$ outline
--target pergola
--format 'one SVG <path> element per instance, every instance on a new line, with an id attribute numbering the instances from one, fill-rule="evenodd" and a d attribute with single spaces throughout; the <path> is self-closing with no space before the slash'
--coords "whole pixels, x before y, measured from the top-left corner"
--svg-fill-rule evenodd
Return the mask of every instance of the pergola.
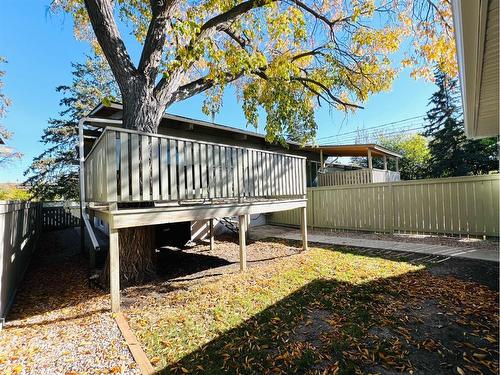
<path id="1" fill-rule="evenodd" d="M 324 156 L 355 157 L 367 157 L 368 161 L 368 168 L 373 170 L 373 157 L 382 157 L 384 162 L 384 170 L 387 170 L 387 162 L 388 158 L 394 158 L 396 165 L 396 172 L 399 172 L 399 159 L 403 156 L 382 146 L 375 144 L 352 144 L 350 145 L 325 145 L 310 147 L 306 147 L 307 150 L 319 153 L 320 157 L 321 168 L 324 168 Z"/>

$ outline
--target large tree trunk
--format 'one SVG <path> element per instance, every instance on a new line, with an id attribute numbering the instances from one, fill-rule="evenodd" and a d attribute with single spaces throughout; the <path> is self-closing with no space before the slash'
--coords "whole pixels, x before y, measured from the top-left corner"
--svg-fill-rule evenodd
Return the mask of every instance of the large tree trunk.
<path id="1" fill-rule="evenodd" d="M 155 272 L 155 266 L 153 257 L 155 240 L 153 226 L 145 227 L 133 227 L 119 230 L 120 266 L 120 278 L 121 286 L 128 286 L 141 283 L 146 279 L 151 278 Z M 153 88 L 145 88 L 145 85 L 136 85 L 136 88 L 131 95 L 124 97 L 123 110 L 123 121 L 125 127 L 132 129 L 150 133 L 157 133 L 158 127 L 166 107 L 161 105 L 152 95 Z M 107 287 L 109 284 L 109 255 L 106 261 L 106 265 L 101 277 L 101 283 Z M 143 207 L 144 203 L 140 205 Z"/>
<path id="2" fill-rule="evenodd" d="M 125 127 L 131 129 L 149 133 L 156 133 L 162 117 L 166 109 L 166 105 L 161 103 L 154 97 L 153 93 L 154 87 L 148 87 L 142 84 L 133 85 L 137 88 L 123 98 L 123 122 Z"/>
<path id="3" fill-rule="evenodd" d="M 123 287 L 139 284 L 155 276 L 154 252 L 155 248 L 154 227 L 150 226 L 138 227 L 119 229 L 119 246 L 120 268 L 120 286 Z M 109 288 L 109 257 L 108 255 L 100 281 L 104 287 Z"/>
<path id="4" fill-rule="evenodd" d="M 134 227 L 119 230 L 120 266 L 120 278 L 121 286 L 128 286 L 141 283 L 145 280 L 151 278 L 155 272 L 155 266 L 153 257 L 155 240 L 154 237 L 154 231 L 152 226 Z M 153 90 L 137 84 L 136 90 L 129 97 L 124 97 L 123 110 L 123 121 L 125 127 L 143 132 L 156 133 L 165 109 L 151 94 Z M 104 271 L 101 277 L 101 283 L 107 287 L 109 284 L 109 257 L 108 257 Z M 142 207 L 148 203 L 144 202 L 140 205 Z"/>

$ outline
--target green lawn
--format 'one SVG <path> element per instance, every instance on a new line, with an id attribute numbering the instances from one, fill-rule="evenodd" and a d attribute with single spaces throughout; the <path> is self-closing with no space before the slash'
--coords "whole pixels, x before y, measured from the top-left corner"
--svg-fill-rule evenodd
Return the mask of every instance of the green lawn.
<path id="1" fill-rule="evenodd" d="M 126 311 L 132 327 L 152 362 L 165 373 L 191 373 L 218 374 L 222 372 L 239 373 L 353 373 L 360 370 L 374 372 L 381 367 L 408 372 L 420 364 L 419 351 L 437 353 L 436 366 L 460 367 L 459 372 L 471 365 L 456 356 L 453 351 L 439 353 L 442 343 L 441 333 L 422 335 L 428 325 L 426 312 L 432 315 L 437 311 L 455 314 L 450 318 L 455 328 L 462 320 L 471 331 L 477 319 L 481 319 L 483 341 L 496 346 L 496 293 L 476 284 L 431 275 L 424 266 L 328 249 L 313 247 L 307 252 L 261 264 L 251 263 L 248 272 L 229 274 L 195 283 L 175 283 L 172 287 L 177 289 L 161 295 L 145 296 L 145 302 Z M 494 353 L 487 348 L 485 354 L 473 356 L 475 345 L 479 346 L 483 342 L 471 344 L 470 357 L 489 364 L 472 364 L 495 369 Z M 423 328 L 415 335 L 412 330 L 420 324 Z"/>

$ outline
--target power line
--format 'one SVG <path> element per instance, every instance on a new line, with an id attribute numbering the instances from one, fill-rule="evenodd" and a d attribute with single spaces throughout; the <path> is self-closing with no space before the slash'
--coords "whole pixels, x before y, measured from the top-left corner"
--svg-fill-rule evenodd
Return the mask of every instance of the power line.
<path id="1" fill-rule="evenodd" d="M 330 141 L 329 143 L 343 144 L 362 143 L 362 142 L 367 143 L 376 139 L 381 136 L 388 136 L 397 134 L 401 134 L 409 132 L 413 132 L 421 130 L 424 130 L 425 124 L 418 124 L 418 126 L 401 128 L 402 129 L 391 129 L 393 130 L 388 132 L 386 131 L 380 133 L 362 134 L 358 136 L 351 136 L 338 139 L 334 141 Z M 320 144 L 325 144 L 325 142 L 321 142 Z"/>
<path id="2" fill-rule="evenodd" d="M 425 116 L 415 116 L 404 119 L 387 123 L 382 124 L 366 128 L 359 129 L 352 131 L 335 135 L 323 137 L 317 139 L 318 141 L 335 138 L 338 139 L 353 134 L 358 134 L 361 132 L 369 132 L 381 128 L 390 127 L 399 128 L 405 126 L 413 126 L 417 124 L 404 124 L 414 120 L 418 119 L 422 120 Z M 396 127 L 394 125 L 399 125 Z"/>
<path id="3" fill-rule="evenodd" d="M 366 142 L 367 142 L 376 138 L 380 136 L 388 136 L 410 132 L 412 132 L 425 129 L 424 128 L 424 126 L 417 126 L 417 127 L 402 129 L 397 130 L 389 132 L 387 132 L 376 134 L 366 135 L 358 137 L 348 138 L 342 140 L 342 142 L 348 143 L 355 143 L 360 142 L 360 138 Z"/>
<path id="4" fill-rule="evenodd" d="M 334 138 L 338 140 L 348 139 L 371 136 L 377 136 L 386 134 L 388 132 L 402 132 L 410 129 L 419 128 L 424 128 L 426 124 L 422 122 L 420 123 L 411 123 L 396 127 L 385 129 L 377 129 L 369 131 L 361 129 L 353 134 L 344 134 Z"/>

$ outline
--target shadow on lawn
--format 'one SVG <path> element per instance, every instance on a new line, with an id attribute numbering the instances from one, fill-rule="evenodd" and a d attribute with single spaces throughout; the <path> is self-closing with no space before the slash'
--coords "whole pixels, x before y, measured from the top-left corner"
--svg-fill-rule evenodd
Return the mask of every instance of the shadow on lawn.
<path id="1" fill-rule="evenodd" d="M 219 374 L 224 373 L 254 374 L 267 373 L 283 374 L 296 373 L 331 373 L 350 374 L 359 371 L 365 373 L 384 373 L 409 372 L 412 368 L 423 374 L 449 373 L 458 366 L 468 372 L 473 365 L 484 372 L 498 370 L 495 351 L 497 345 L 485 340 L 483 336 L 490 335 L 498 340 L 498 325 L 495 316 L 498 305 L 494 297 L 487 309 L 477 306 L 476 315 L 463 315 L 447 314 L 451 311 L 458 311 L 460 303 L 452 286 L 447 286 L 445 279 L 441 285 L 424 270 L 392 278 L 382 279 L 358 285 L 331 280 L 319 279 L 310 283 L 252 317 L 237 327 L 226 332 L 197 350 L 161 370 L 161 374 L 180 373 Z M 490 369 L 472 356 L 480 347 L 485 348 L 483 362 L 490 363 Z M 469 347 L 456 344 L 465 341 Z M 481 336 L 475 336 L 480 330 Z"/>

